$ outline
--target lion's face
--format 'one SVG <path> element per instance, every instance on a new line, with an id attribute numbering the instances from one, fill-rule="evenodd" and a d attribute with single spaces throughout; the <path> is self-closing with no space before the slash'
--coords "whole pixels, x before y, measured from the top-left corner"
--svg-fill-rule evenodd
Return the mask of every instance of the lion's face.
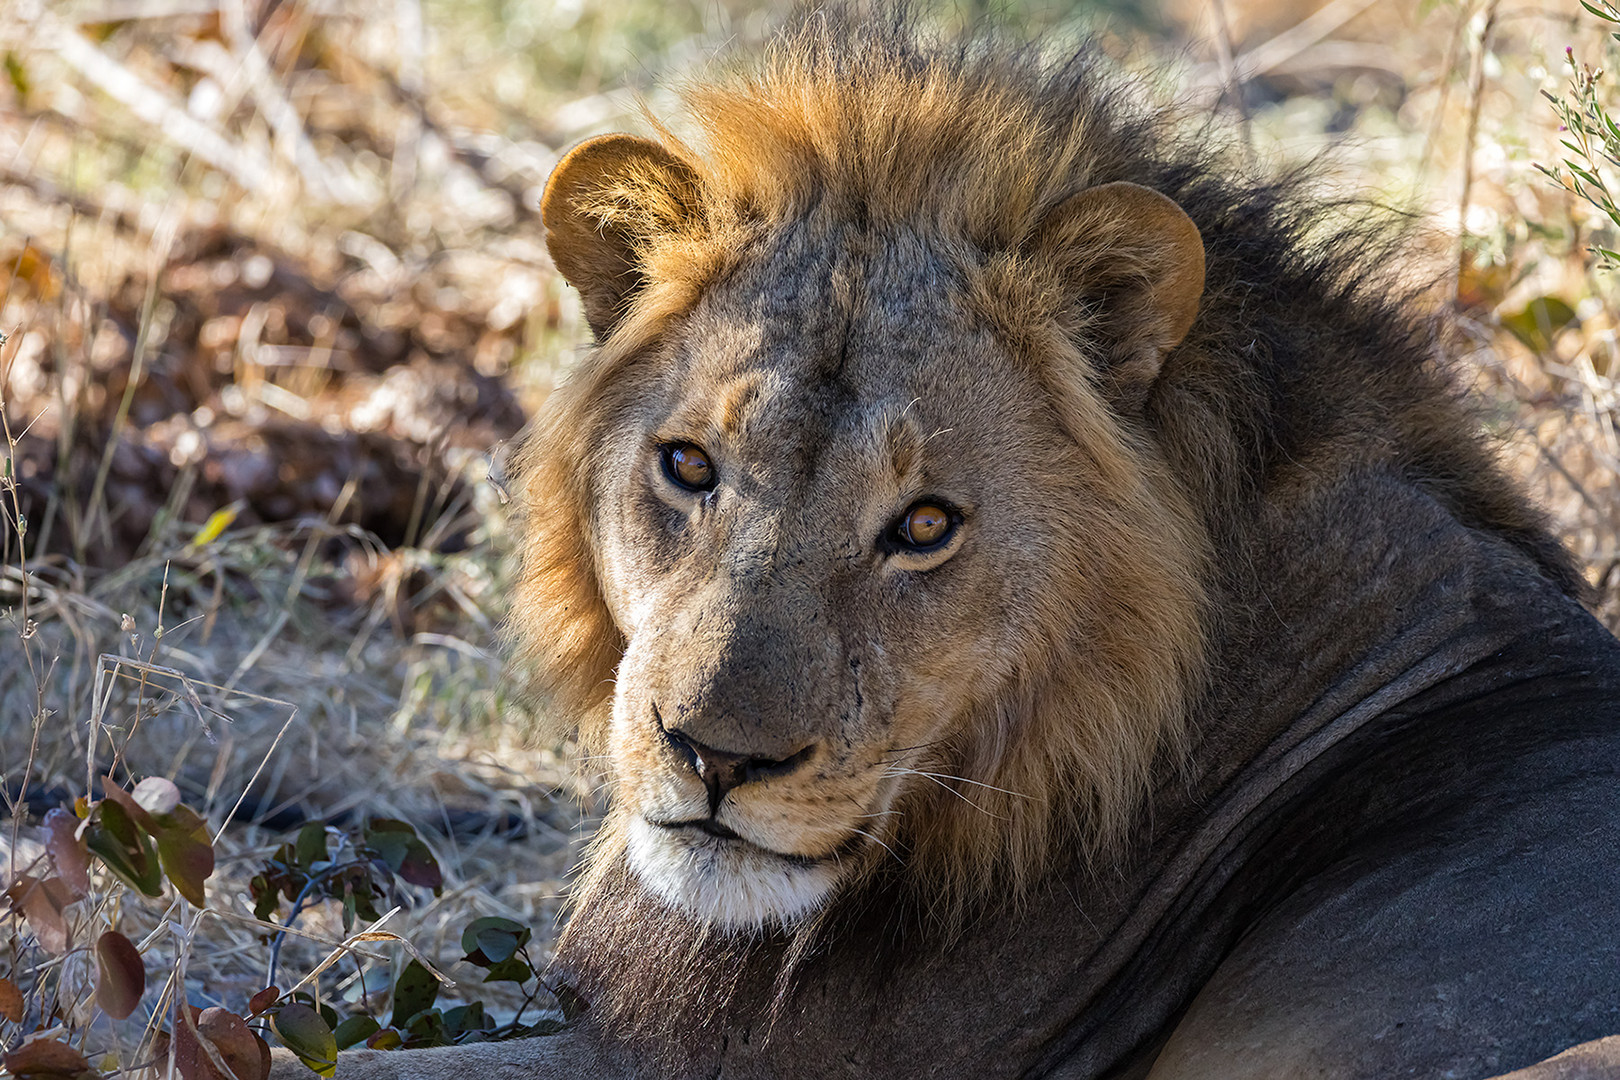
<path id="1" fill-rule="evenodd" d="M 707 295 L 668 335 L 605 449 L 596 515 L 602 591 L 627 643 L 615 685 L 609 748 L 634 866 L 651 889 L 704 917 L 734 927 L 796 918 L 817 905 L 846 873 L 895 843 L 907 793 L 953 775 L 967 718 L 1057 646 L 1024 613 L 1058 601 L 1059 581 L 1104 570 L 1086 566 L 1087 504 L 1073 495 L 1092 468 L 1062 429 L 1040 386 L 971 315 L 938 262 L 917 251 L 879 248 L 859 257 L 807 228 L 779 238 L 775 249 Z"/>
<path id="2" fill-rule="evenodd" d="M 580 376 L 525 452 L 533 520 L 517 629 L 535 642 L 552 635 L 551 668 L 611 666 L 609 716 L 585 737 L 609 759 L 616 803 L 608 824 L 646 888 L 705 922 L 735 931 L 795 923 L 886 859 L 926 873 L 942 865 L 971 891 L 1002 870 L 1015 876 L 1042 860 L 1060 830 L 1111 827 L 1138 790 L 1197 656 L 1196 546 L 1174 498 L 1155 491 L 1151 447 L 1116 415 L 1119 401 L 1141 397 L 1083 373 L 1078 353 L 1041 363 L 1013 344 L 994 315 L 993 280 L 912 231 L 873 232 L 815 212 L 761 234 L 691 301 L 610 340 L 597 369 Z M 626 274 L 611 226 L 589 224 L 570 234 L 566 161 L 546 195 L 553 257 L 583 292 L 598 332 L 611 332 L 624 308 Z M 1163 351 L 1156 338 L 1124 350 L 1120 370 Z M 1156 212 L 1162 196 L 1124 194 Z"/>

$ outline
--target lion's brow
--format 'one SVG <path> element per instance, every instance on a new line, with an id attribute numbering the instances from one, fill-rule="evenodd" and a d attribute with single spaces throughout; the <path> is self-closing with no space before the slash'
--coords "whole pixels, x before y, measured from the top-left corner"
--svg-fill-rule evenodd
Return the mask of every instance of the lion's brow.
<path id="1" fill-rule="evenodd" d="M 910 404 L 906 408 L 890 414 L 885 424 L 884 437 L 892 470 L 896 477 L 903 480 L 912 474 L 919 465 L 925 439 L 910 414 Z"/>
<path id="2" fill-rule="evenodd" d="M 737 377 L 720 389 L 715 401 L 713 413 L 714 423 L 720 432 L 731 440 L 740 437 L 752 405 L 760 397 L 762 381 L 756 372 Z"/>

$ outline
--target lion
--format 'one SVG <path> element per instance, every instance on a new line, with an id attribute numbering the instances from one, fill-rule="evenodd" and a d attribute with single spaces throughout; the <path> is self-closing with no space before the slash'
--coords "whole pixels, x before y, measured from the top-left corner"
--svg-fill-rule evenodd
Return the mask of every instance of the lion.
<path id="1" fill-rule="evenodd" d="M 539 415 L 513 466 L 525 526 L 509 635 L 553 716 L 606 764 L 613 803 L 587 857 L 549 979 L 577 1014 L 563 1034 L 527 1042 L 345 1059 L 346 1075 L 676 1077 L 1467 1077 L 1619 1066 L 1620 979 L 1620 645 L 1583 609 L 1584 580 L 1538 509 L 1504 470 L 1453 370 L 1443 324 L 1400 275 L 1402 232 L 1322 205 L 1306 176 L 1256 176 L 1219 135 L 1112 73 L 1094 49 L 1060 61 L 978 37 L 933 41 L 904 19 L 848 10 L 808 16 L 753 67 L 688 87 L 682 128 L 587 140 L 556 165 L 540 205 L 552 260 L 580 295 L 597 344 Z"/>

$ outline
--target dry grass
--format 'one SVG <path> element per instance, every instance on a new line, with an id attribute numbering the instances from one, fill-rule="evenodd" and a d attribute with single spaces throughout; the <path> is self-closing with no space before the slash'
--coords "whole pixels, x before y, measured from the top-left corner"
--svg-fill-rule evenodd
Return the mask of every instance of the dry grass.
<path id="1" fill-rule="evenodd" d="M 85 791 L 98 774 L 171 776 L 221 833 L 208 915 L 138 899 L 111 883 L 82 911 L 79 938 L 116 924 L 143 946 L 152 973 L 182 972 L 187 999 L 239 1007 L 262 984 L 267 957 L 244 885 L 284 836 L 252 822 L 223 825 L 241 796 L 260 821 L 280 810 L 343 823 L 363 814 L 404 818 L 424 830 L 448 871 L 443 897 L 416 896 L 389 924 L 456 977 L 460 928 L 476 915 L 503 914 L 549 934 L 574 848 L 599 808 L 563 748 L 532 746 L 493 648 L 505 588 L 504 513 L 483 452 L 514 432 L 568 362 L 583 332 L 576 305 L 546 260 L 532 207 L 557 152 L 594 131 L 637 126 L 634 93 L 701 64 L 718 43 L 760 41 L 778 16 L 766 5 L 454 3 L 450 1 L 0 0 L 0 383 L 10 472 L 0 478 L 0 768 L 9 808 L 26 792 L 36 810 Z M 1468 0 L 1416 10 L 1389 0 L 1169 0 L 1145 26 L 1104 10 L 1015 5 L 1005 17 L 1058 39 L 1081 23 L 1101 24 L 1116 54 L 1191 100 L 1228 108 L 1260 161 L 1293 161 L 1333 147 L 1332 182 L 1430 215 L 1428 265 L 1460 303 L 1472 366 L 1510 458 L 1543 496 L 1599 587 L 1602 616 L 1620 622 L 1620 499 L 1616 495 L 1614 279 L 1594 272 L 1585 249 L 1602 219 L 1531 168 L 1559 157 L 1556 124 L 1537 92 L 1561 88 L 1563 48 L 1601 63 L 1605 38 L 1577 14 Z M 27 984 L 50 971 L 70 1019 L 86 1019 L 84 956 L 63 963 L 23 944 L 15 919 L 0 930 L 0 968 Z M 343 934 L 331 911 L 314 910 L 281 958 L 284 972 L 307 973 Z M 39 853 L 31 816 L 0 817 L 0 852 L 11 874 Z M 323 976 L 323 993 L 353 1000 L 386 984 L 381 963 L 363 981 L 347 959 Z M 156 994 L 144 1014 L 96 1033 L 128 1062 Z"/>

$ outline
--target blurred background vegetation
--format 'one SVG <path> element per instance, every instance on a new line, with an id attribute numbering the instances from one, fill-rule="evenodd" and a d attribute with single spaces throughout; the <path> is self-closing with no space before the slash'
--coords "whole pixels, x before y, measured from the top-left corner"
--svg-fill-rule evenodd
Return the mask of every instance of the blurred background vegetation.
<path id="1" fill-rule="evenodd" d="M 537 927 L 542 957 L 569 866 L 599 809 L 594 779 L 557 747 L 531 745 L 495 639 L 507 577 L 504 501 L 489 466 L 568 367 L 586 335 L 575 298 L 549 265 L 535 207 L 548 170 L 573 142 L 600 131 L 644 128 L 639 104 L 669 116 L 668 83 L 767 39 L 788 11 L 749 0 L 0 0 L 0 418 L 6 443 L 0 482 L 0 853 L 12 873 L 38 854 L 37 815 L 114 777 L 169 776 L 217 828 L 240 803 L 209 892 L 219 917 L 170 932 L 173 910 L 113 891 L 80 920 L 124 927 L 162 967 L 180 961 L 191 1000 L 240 1002 L 263 984 L 264 961 L 244 882 L 299 821 L 351 823 L 362 810 L 408 820 L 423 830 L 446 869 L 443 896 L 418 898 L 395 926 L 430 956 L 446 956 L 469 918 L 500 914 Z M 1459 323 L 1466 366 L 1513 466 L 1533 485 L 1587 565 L 1605 620 L 1620 620 L 1620 498 L 1615 489 L 1615 281 L 1590 248 L 1617 248 L 1612 217 L 1593 204 L 1620 140 L 1606 113 L 1613 29 L 1571 0 L 1295 0 L 1001 0 L 918 9 L 943 27 L 988 18 L 1058 50 L 1087 33 L 1166 96 L 1225 114 L 1261 168 L 1323 156 L 1324 187 L 1421 212 L 1428 223 L 1412 261 Z M 340 933 L 331 913 L 311 912 L 282 964 L 312 963 Z M 352 1001 L 381 984 L 347 964 L 327 978 L 331 994 Z M 0 971 L 38 970 L 32 947 L 0 928 Z"/>

